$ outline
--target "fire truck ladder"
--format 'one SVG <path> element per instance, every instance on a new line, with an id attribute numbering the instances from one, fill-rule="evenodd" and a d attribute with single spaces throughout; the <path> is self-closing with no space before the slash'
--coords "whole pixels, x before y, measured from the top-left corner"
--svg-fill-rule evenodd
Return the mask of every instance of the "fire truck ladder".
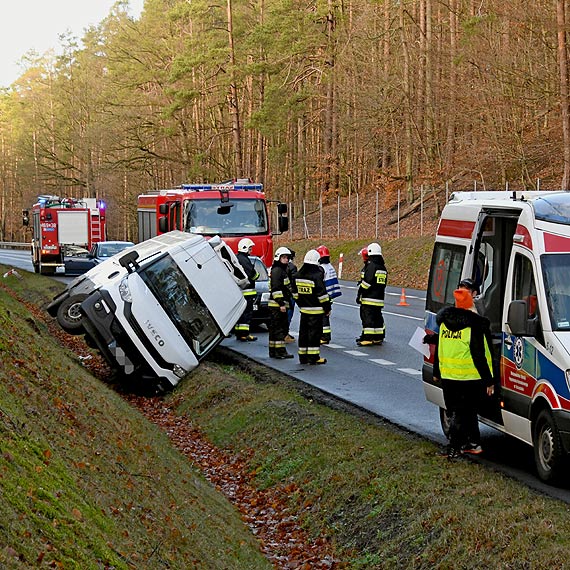
<path id="1" fill-rule="evenodd" d="M 102 225 L 100 215 L 99 213 L 95 214 L 90 214 L 91 218 L 91 243 L 102 241 L 104 239 L 102 235 Z"/>

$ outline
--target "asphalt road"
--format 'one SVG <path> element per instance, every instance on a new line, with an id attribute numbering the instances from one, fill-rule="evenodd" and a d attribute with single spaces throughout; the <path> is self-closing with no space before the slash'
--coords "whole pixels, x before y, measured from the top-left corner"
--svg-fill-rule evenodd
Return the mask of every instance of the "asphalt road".
<path id="1" fill-rule="evenodd" d="M 386 340 L 382 346 L 358 347 L 355 342 L 360 333 L 359 307 L 355 304 L 356 287 L 354 283 L 342 281 L 343 295 L 335 300 L 331 317 L 332 343 L 322 346 L 321 355 L 329 361 L 324 366 L 302 366 L 297 359 L 277 360 L 268 358 L 267 332 L 263 329 L 254 333 L 258 338 L 257 342 L 243 343 L 231 338 L 224 340 L 224 346 L 243 354 L 262 364 L 322 390 L 381 417 L 392 423 L 438 444 L 446 443 L 439 421 L 439 410 L 425 399 L 421 379 L 422 356 L 407 344 L 417 327 L 423 327 L 425 296 L 423 291 L 408 289 L 404 290 L 406 305 L 400 305 L 402 290 L 388 287 L 384 313 L 386 324 Z M 543 493 L 570 503 L 570 483 L 564 488 L 545 485 L 535 476 L 532 448 L 493 429 L 481 426 L 484 455 L 473 460 L 506 474 Z M 0 250 L 0 263 L 33 272 L 29 252 L 14 250 Z M 297 309 L 290 329 L 294 336 L 298 336 L 298 311 Z M 296 356 L 296 343 L 287 345 L 290 352 Z M 56 279 L 67 283 L 73 278 L 63 276 Z"/>

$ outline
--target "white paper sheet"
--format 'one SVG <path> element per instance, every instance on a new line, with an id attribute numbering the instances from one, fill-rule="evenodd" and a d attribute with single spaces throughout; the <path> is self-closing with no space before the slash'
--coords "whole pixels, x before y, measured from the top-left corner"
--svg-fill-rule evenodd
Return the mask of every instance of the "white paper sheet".
<path id="1" fill-rule="evenodd" d="M 419 352 L 425 357 L 429 357 L 430 353 L 429 346 L 423 343 L 423 339 L 425 335 L 425 330 L 419 327 L 417 327 L 408 344 L 414 349 Z"/>

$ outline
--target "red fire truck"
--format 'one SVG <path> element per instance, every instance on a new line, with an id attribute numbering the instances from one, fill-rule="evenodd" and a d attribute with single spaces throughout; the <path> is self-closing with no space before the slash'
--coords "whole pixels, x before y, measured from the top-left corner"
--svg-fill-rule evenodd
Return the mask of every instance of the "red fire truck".
<path id="1" fill-rule="evenodd" d="M 185 184 L 173 189 L 151 191 L 138 197 L 139 242 L 172 230 L 181 230 L 210 237 L 218 234 L 236 253 L 238 242 L 245 237 L 252 239 L 255 245 L 252 254 L 260 257 L 268 267 L 272 264 L 273 250 L 272 235 L 285 232 L 288 228 L 287 205 L 281 202 L 267 200 L 263 191 L 263 185 L 246 179 L 239 179 L 215 184 Z M 272 233 L 268 208 L 269 203 L 276 203 L 277 231 Z"/>
<path id="2" fill-rule="evenodd" d="M 78 246 L 90 249 L 92 244 L 106 239 L 106 208 L 104 202 L 91 198 L 76 199 L 70 198 L 62 198 L 51 195 L 42 195 L 30 210 L 23 210 L 23 226 L 29 226 L 31 214 L 32 236 L 32 260 L 35 273 L 45 274 L 65 273 L 64 259 L 68 246 Z"/>

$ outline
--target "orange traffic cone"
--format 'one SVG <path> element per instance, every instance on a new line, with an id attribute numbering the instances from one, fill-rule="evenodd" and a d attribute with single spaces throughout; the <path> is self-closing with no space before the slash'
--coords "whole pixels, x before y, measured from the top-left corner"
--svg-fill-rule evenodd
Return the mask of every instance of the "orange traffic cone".
<path id="1" fill-rule="evenodd" d="M 400 302 L 396 305 L 399 306 L 409 306 L 409 302 L 408 304 L 406 300 L 405 290 L 403 287 L 401 293 Z"/>

